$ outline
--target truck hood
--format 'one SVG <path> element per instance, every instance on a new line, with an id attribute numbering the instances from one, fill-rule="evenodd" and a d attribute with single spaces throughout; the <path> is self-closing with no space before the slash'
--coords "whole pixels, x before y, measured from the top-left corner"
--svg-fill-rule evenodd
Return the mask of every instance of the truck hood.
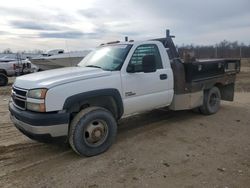
<path id="1" fill-rule="evenodd" d="M 59 85 L 76 81 L 88 79 L 101 77 L 108 76 L 112 74 L 112 73 L 113 72 L 101 70 L 103 69 L 84 67 L 66 67 L 68 68 L 63 68 L 45 71 L 40 72 L 27 75 L 18 77 L 15 82 L 14 86 L 25 89 L 44 88 L 48 88 L 48 89 L 57 85 Z"/>

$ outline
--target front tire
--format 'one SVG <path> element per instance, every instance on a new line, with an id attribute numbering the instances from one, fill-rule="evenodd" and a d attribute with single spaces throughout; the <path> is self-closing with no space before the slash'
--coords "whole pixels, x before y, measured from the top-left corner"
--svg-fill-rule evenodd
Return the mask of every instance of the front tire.
<path id="1" fill-rule="evenodd" d="M 221 97 L 220 90 L 216 87 L 214 87 L 210 89 L 205 91 L 204 94 L 204 96 L 203 105 L 199 108 L 201 113 L 205 115 L 209 115 L 217 113 L 220 107 Z"/>
<path id="2" fill-rule="evenodd" d="M 6 86 L 8 83 L 8 77 L 4 74 L 0 73 L 0 86 Z"/>
<path id="3" fill-rule="evenodd" d="M 72 121 L 70 125 L 69 138 L 69 142 L 73 150 L 78 154 L 82 156 L 86 156 L 88 157 L 97 155 L 106 151 L 113 143 L 115 139 L 117 132 L 117 124 L 115 119 L 111 113 L 107 110 L 103 108 L 97 107 L 90 107 L 85 109 L 84 109 L 77 114 Z"/>

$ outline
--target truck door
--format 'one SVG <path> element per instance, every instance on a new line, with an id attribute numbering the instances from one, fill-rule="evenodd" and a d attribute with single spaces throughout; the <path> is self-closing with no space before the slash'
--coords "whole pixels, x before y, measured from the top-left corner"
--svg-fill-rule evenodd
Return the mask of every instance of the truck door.
<path id="1" fill-rule="evenodd" d="M 130 54 L 129 54 L 121 72 L 123 92 L 124 110 L 124 115 L 130 115 L 134 113 L 145 111 L 169 105 L 171 103 L 173 92 L 173 80 L 172 71 L 168 62 L 169 66 L 166 66 L 163 62 L 162 56 L 160 52 L 157 44 L 142 44 L 132 48 Z M 143 62 L 148 56 L 153 57 L 155 63 L 156 69 L 152 72 L 148 72 L 143 69 Z M 166 53 L 166 51 L 163 52 Z"/>

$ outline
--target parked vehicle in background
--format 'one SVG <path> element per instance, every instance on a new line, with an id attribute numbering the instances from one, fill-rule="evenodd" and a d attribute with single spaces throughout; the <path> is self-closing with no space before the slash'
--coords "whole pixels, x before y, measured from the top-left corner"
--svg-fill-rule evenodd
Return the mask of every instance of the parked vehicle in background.
<path id="1" fill-rule="evenodd" d="M 0 86 L 4 86 L 8 84 L 8 77 L 17 76 L 32 73 L 37 72 L 39 68 L 31 63 L 28 59 L 23 59 L 19 60 L 11 58 L 3 57 L 4 58 L 0 58 Z"/>
<path id="2" fill-rule="evenodd" d="M 68 52 L 64 52 L 64 50 L 60 49 L 56 49 L 58 50 L 52 50 L 47 53 L 43 53 L 43 54 L 37 56 L 30 59 L 33 64 L 37 65 L 40 69 L 41 70 L 47 70 L 65 67 L 72 67 L 77 65 L 90 51 L 80 51 Z"/>
<path id="3" fill-rule="evenodd" d="M 122 118 L 158 108 L 167 107 L 171 110 L 182 110 L 195 109 L 205 115 L 210 115 L 215 113 L 220 109 L 220 100 L 233 101 L 236 75 L 240 70 L 240 61 L 236 59 L 224 59 L 201 61 L 192 61 L 184 63 L 180 58 L 168 30 L 167 37 L 137 42 L 111 42 L 100 46 L 81 61 L 77 67 L 71 67 L 41 72 L 17 78 L 13 86 L 11 99 L 9 105 L 11 119 L 19 130 L 30 138 L 41 141 L 47 141 L 51 138 L 66 137 L 74 151 L 80 155 L 91 156 L 99 154 L 105 151 L 111 146 L 115 139 L 117 131 L 117 121 Z"/>

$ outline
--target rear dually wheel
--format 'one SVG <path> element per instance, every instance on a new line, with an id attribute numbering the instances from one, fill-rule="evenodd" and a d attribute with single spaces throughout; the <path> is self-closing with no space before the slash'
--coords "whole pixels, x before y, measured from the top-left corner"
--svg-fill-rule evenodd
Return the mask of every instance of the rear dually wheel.
<path id="1" fill-rule="evenodd" d="M 220 107 L 221 97 L 220 90 L 216 87 L 214 87 L 208 90 L 204 91 L 204 94 L 203 105 L 199 108 L 201 113 L 205 115 L 209 115 L 217 113 Z"/>

